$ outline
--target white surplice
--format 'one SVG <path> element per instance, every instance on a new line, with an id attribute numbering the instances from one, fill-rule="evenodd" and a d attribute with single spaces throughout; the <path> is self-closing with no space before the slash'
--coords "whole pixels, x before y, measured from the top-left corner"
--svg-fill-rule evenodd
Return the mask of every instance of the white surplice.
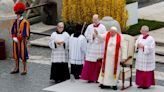
<path id="1" fill-rule="evenodd" d="M 116 35 L 112 37 L 109 38 L 109 41 L 107 46 L 106 61 L 105 67 L 104 78 L 102 75 L 102 68 L 101 70 L 98 81 L 99 83 L 107 86 L 117 86 L 118 79 L 120 72 L 120 68 L 121 70 L 120 65 L 120 60 L 123 59 L 127 59 L 127 50 L 124 39 L 123 38 L 121 34 L 120 33 L 121 37 L 121 40 L 119 52 L 118 62 L 117 69 L 116 79 L 114 79 L 114 60 L 115 56 L 116 40 L 117 35 L 116 37 Z M 104 35 L 98 35 L 98 36 L 100 39 L 104 39 L 105 40 L 106 38 L 106 34 L 102 34 Z"/>
<path id="2" fill-rule="evenodd" d="M 93 23 L 92 25 L 91 23 L 87 28 L 85 34 L 85 36 L 88 42 L 87 45 L 86 60 L 92 62 L 96 62 L 98 58 L 103 58 L 104 48 L 104 41 L 101 40 L 97 38 L 93 39 L 94 29 L 96 29 L 100 35 L 101 34 L 106 33 L 106 29 L 104 25 L 100 24 L 98 27 L 94 27 Z"/>
<path id="3" fill-rule="evenodd" d="M 68 33 L 66 32 L 61 33 L 63 34 L 58 34 L 57 32 L 53 32 L 50 38 L 49 45 L 49 46 L 52 50 L 51 57 L 51 62 L 55 63 L 60 62 L 58 63 L 63 62 L 68 62 L 68 47 L 69 43 L 68 40 L 69 42 L 69 37 L 70 37 Z M 65 47 L 64 45 L 60 45 L 60 46 L 56 44 L 56 47 L 55 44 L 56 41 L 64 41 Z"/>
<path id="4" fill-rule="evenodd" d="M 84 63 L 85 55 L 86 54 L 87 42 L 86 38 L 82 35 L 81 35 L 78 37 L 74 37 L 74 33 L 73 36 L 72 34 L 69 40 L 69 60 L 71 64 L 73 64 L 80 65 Z"/>
<path id="5" fill-rule="evenodd" d="M 140 35 L 136 41 L 135 46 L 138 51 L 136 58 L 136 63 L 135 67 L 137 70 L 144 71 L 151 71 L 155 69 L 155 42 L 153 38 L 154 37 L 149 36 L 145 39 L 143 39 L 143 35 Z M 140 43 L 144 45 L 144 50 L 140 48 L 138 50 L 137 45 Z"/>

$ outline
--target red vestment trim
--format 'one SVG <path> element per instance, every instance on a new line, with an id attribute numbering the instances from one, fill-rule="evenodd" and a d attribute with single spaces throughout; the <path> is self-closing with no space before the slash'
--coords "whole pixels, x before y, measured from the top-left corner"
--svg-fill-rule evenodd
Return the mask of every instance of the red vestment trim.
<path id="1" fill-rule="evenodd" d="M 120 47 L 121 37 L 119 33 L 117 33 L 116 36 L 116 47 L 115 51 L 114 64 L 114 73 L 113 71 L 114 75 L 113 73 L 115 79 L 116 77 L 117 71 L 118 59 L 119 55 L 119 51 Z M 107 49 L 110 37 L 110 32 L 108 32 L 106 38 L 105 45 L 104 58 L 102 66 L 102 75 L 104 78 L 105 69 L 106 59 L 107 53 Z"/>

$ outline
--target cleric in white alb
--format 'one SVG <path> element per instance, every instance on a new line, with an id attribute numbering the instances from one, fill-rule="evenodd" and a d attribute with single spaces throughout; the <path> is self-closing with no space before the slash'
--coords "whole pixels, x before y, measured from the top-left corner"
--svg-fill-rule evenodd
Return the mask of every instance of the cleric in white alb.
<path id="1" fill-rule="evenodd" d="M 56 83 L 64 81 L 70 78 L 68 64 L 68 47 L 69 35 L 68 33 L 64 31 L 64 24 L 63 22 L 59 22 L 57 25 L 57 31 L 52 33 L 51 38 L 50 36 L 49 46 L 52 50 L 51 57 L 52 66 L 51 67 L 51 73 L 50 78 L 51 80 L 55 80 L 55 82 L 58 82 Z"/>
<path id="2" fill-rule="evenodd" d="M 138 51 L 136 58 L 136 64 L 135 69 L 136 67 L 136 83 L 138 86 L 138 88 L 142 88 L 146 89 L 150 87 L 151 85 L 155 85 L 154 71 L 155 69 L 155 42 L 153 37 L 148 34 L 149 30 L 148 26 L 142 26 L 141 30 L 141 34 L 136 41 L 135 45 L 136 49 L 136 51 Z"/>
<path id="3" fill-rule="evenodd" d="M 88 42 L 87 45 L 87 49 L 85 63 L 83 68 L 82 73 L 81 79 L 86 80 L 88 80 L 88 82 L 96 82 L 98 79 L 99 74 L 101 66 L 101 62 L 103 57 L 104 49 L 104 41 L 97 38 L 94 33 L 94 30 L 96 30 L 101 34 L 106 33 L 106 29 L 104 25 L 99 22 L 99 16 L 96 14 L 92 17 L 93 23 L 88 26 L 85 33 L 85 36 Z"/>
<path id="4" fill-rule="evenodd" d="M 85 58 L 87 44 L 87 40 L 86 39 L 81 33 L 82 26 L 81 25 L 77 25 L 76 28 L 76 32 L 73 34 L 71 36 L 69 40 L 69 61 L 71 64 L 71 74 L 73 74 L 75 78 L 75 79 L 79 79 L 80 77 L 81 72 L 83 67 L 83 65 Z"/>

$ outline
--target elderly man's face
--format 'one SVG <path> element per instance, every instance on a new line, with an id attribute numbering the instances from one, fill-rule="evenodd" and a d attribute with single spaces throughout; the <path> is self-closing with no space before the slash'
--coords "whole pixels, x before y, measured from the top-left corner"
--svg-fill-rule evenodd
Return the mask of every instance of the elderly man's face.
<path id="1" fill-rule="evenodd" d="M 114 36 L 117 32 L 115 30 L 111 29 L 109 30 L 111 34 L 111 36 Z"/>
<path id="2" fill-rule="evenodd" d="M 140 31 L 142 35 L 147 35 L 148 33 L 148 31 L 146 30 L 141 29 Z"/>
<path id="3" fill-rule="evenodd" d="M 95 25 L 97 25 L 99 23 L 99 19 L 98 16 L 94 16 L 92 20 Z"/>

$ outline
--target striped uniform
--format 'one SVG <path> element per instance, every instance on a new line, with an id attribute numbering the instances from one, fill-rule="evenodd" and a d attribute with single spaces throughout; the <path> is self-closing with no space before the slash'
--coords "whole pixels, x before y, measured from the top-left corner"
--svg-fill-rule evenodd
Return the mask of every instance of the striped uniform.
<path id="1" fill-rule="evenodd" d="M 13 41 L 13 50 L 12 54 L 14 59 L 18 59 L 21 58 L 23 60 L 27 60 L 29 58 L 27 48 L 27 40 L 29 39 L 30 35 L 30 25 L 28 21 L 22 17 L 22 19 L 20 20 L 15 20 L 13 23 L 13 25 L 10 31 L 11 34 L 13 39 L 13 37 L 17 37 L 18 39 L 18 43 L 17 43 Z"/>

